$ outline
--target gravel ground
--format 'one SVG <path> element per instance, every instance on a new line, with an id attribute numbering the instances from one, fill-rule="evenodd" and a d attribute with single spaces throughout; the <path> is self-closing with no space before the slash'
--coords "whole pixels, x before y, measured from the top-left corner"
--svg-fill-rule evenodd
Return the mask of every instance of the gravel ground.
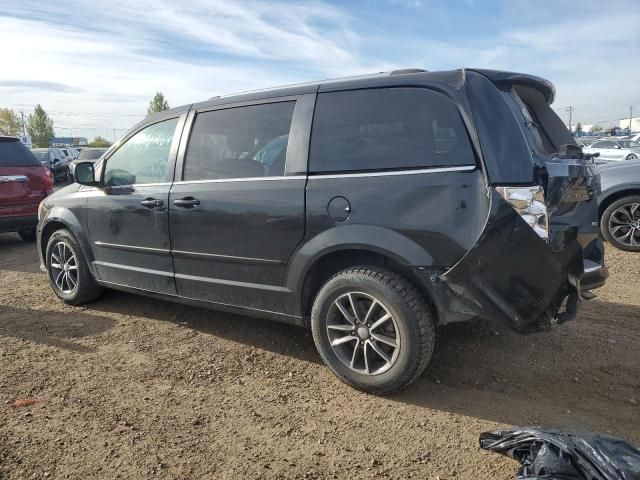
<path id="1" fill-rule="evenodd" d="M 357 392 L 338 381 L 320 362 L 308 331 L 284 325 L 245 317 L 207 311 L 116 292 L 106 292 L 102 298 L 85 308 L 65 306 L 55 298 L 38 266 L 34 245 L 23 243 L 15 234 L 0 234 L 0 479 L 42 478 L 153 478 L 182 479 L 205 478 L 328 478 L 513 479 L 517 463 L 478 449 L 479 432 L 511 424 L 544 424 L 610 433 L 640 444 L 640 354 L 640 299 L 638 283 L 640 256 L 608 249 L 607 259 L 612 275 L 597 299 L 584 303 L 578 319 L 546 333 L 521 336 L 498 326 L 480 323 L 441 328 L 436 353 L 429 368 L 409 390 L 383 399 Z M 27 398 L 38 400 L 32 406 L 14 407 L 14 401 Z"/>

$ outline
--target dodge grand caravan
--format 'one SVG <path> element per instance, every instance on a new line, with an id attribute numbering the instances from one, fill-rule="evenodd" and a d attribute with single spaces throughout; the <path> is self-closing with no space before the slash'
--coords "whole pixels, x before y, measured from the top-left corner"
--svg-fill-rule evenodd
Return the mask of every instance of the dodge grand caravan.
<path id="1" fill-rule="evenodd" d="M 598 172 L 590 156 L 584 155 L 551 107 L 555 89 L 549 82 L 531 75 L 474 69 L 439 72 L 407 70 L 272 89 L 210 100 L 162 112 L 144 120 L 95 163 L 77 163 L 76 182 L 43 201 L 39 215 L 38 250 L 55 294 L 70 305 L 95 300 L 103 287 L 287 322 L 310 328 L 321 357 L 337 376 L 355 388 L 385 394 L 406 387 L 425 369 L 434 347 L 435 326 L 479 318 L 501 321 L 523 333 L 572 319 L 586 290 L 603 284 L 607 274 L 597 227 Z"/>

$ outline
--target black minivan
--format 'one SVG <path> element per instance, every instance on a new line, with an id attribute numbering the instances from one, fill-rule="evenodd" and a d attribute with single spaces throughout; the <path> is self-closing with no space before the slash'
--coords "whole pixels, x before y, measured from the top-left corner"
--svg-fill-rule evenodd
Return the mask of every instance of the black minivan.
<path id="1" fill-rule="evenodd" d="M 592 159 L 578 148 L 566 127 L 550 107 L 555 89 L 547 80 L 524 74 L 474 69 L 435 72 L 414 69 L 265 90 L 206 101 L 161 112 L 145 119 L 95 163 L 77 163 L 76 182 L 44 200 L 39 211 L 38 250 L 55 294 L 69 304 L 94 301 L 104 287 L 277 320 L 310 328 L 321 357 L 337 376 L 356 388 L 375 393 L 389 393 L 409 385 L 426 367 L 434 347 L 435 326 L 480 318 L 502 321 L 520 332 L 535 331 L 574 317 L 581 297 L 592 296 L 587 290 L 602 285 L 607 275 L 598 231 L 596 197 L 600 189 L 599 175 Z"/>

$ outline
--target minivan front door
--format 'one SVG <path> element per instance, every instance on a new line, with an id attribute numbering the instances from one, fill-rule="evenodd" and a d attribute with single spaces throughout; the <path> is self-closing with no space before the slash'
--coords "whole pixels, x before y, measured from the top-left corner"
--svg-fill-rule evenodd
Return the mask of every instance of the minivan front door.
<path id="1" fill-rule="evenodd" d="M 275 102 L 229 107 L 220 106 L 197 110 L 184 155 L 182 146 L 178 167 L 183 163 L 181 180 L 173 184 L 169 200 L 169 213 L 176 286 L 180 296 L 221 304 L 274 312 L 283 312 L 283 278 L 287 261 L 304 235 L 304 196 L 306 176 L 285 174 L 285 164 L 290 165 L 302 155 L 306 156 L 306 148 L 302 148 L 304 135 L 294 134 L 295 117 L 301 111 L 294 98 L 282 98 Z"/>
<path id="2" fill-rule="evenodd" d="M 88 195 L 87 206 L 88 232 L 95 258 L 93 263 L 100 281 L 161 293 L 175 294 L 170 246 L 168 218 L 168 199 L 178 142 L 184 118 L 167 119 L 144 127 L 125 140 L 119 148 L 107 158 L 101 168 L 103 186 L 96 188 Z"/>

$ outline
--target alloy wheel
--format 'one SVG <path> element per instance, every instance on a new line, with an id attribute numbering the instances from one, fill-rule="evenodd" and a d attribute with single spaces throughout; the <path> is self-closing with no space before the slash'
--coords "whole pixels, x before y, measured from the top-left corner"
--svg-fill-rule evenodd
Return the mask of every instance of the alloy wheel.
<path id="1" fill-rule="evenodd" d="M 371 375 L 376 375 L 386 372 L 394 365 L 398 357 L 401 346 L 400 330 L 396 321 L 388 309 L 381 301 L 370 295 L 362 292 L 348 292 L 337 298 L 329 308 L 326 327 L 330 344 L 334 352 L 341 362 L 352 370 L 362 374 Z"/>
<path id="2" fill-rule="evenodd" d="M 64 242 L 60 241 L 53 246 L 50 255 L 50 270 L 53 281 L 60 292 L 69 294 L 76 290 L 78 285 L 78 269 L 75 255 L 69 246 Z"/>
<path id="3" fill-rule="evenodd" d="M 608 226 L 609 232 L 614 239 L 621 244 L 635 247 L 640 246 L 640 204 L 635 202 L 619 206 L 611 215 L 609 219 Z"/>

